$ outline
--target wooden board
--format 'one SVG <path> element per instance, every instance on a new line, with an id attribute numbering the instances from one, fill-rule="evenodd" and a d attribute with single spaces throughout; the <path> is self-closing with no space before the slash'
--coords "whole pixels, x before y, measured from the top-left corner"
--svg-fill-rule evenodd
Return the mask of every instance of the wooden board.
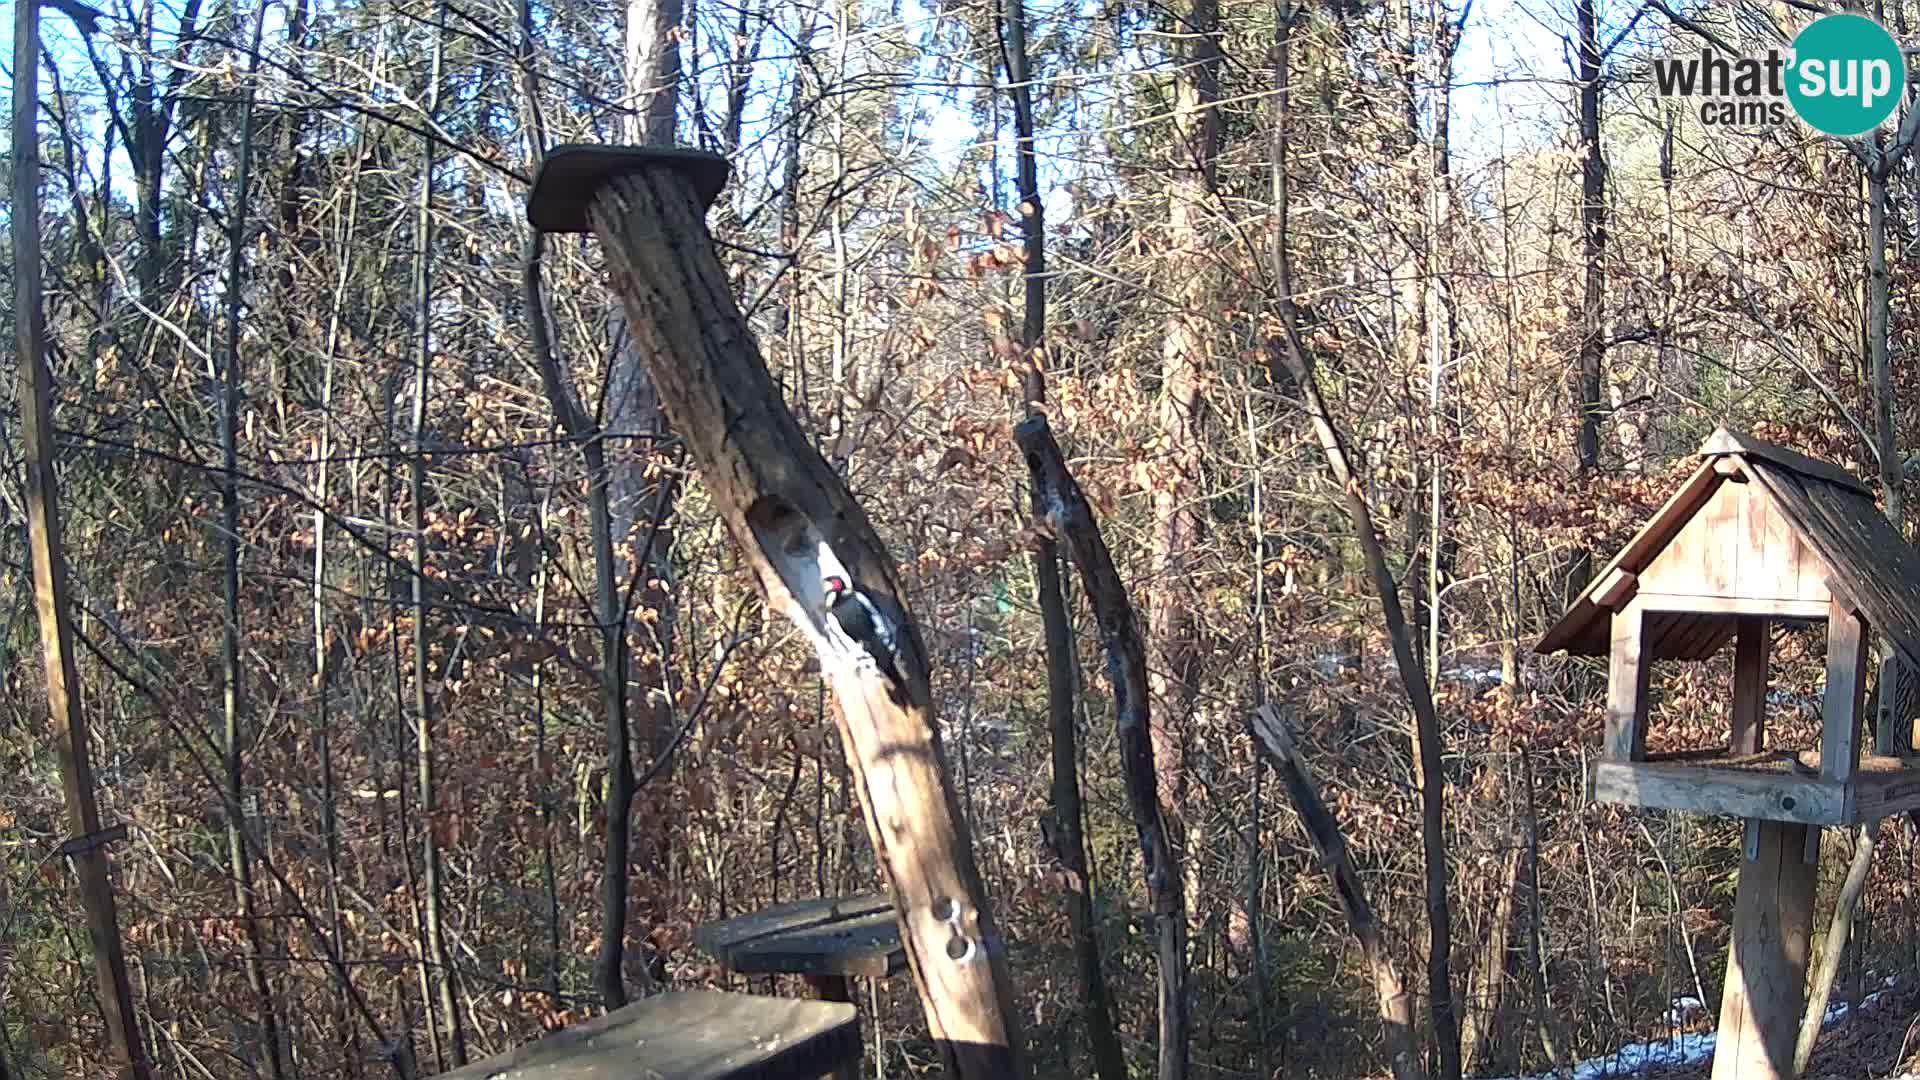
<path id="1" fill-rule="evenodd" d="M 442 1075 L 441 1080 L 784 1080 L 825 1075 L 860 1059 L 860 1026 L 852 1005 L 709 991 L 688 991 L 655 996 L 551 1035 L 530 1044 Z"/>
<path id="2" fill-rule="evenodd" d="M 1590 771 L 1590 795 L 1596 802 L 1825 826 L 1851 825 L 1920 809 L 1920 768 L 1912 768 L 1901 758 L 1861 753 L 1850 781 L 1822 777 L 1819 751 L 1766 751 L 1752 755 L 1736 755 L 1723 748 L 1654 756 L 1635 762 L 1596 760 Z"/>
<path id="3" fill-rule="evenodd" d="M 849 897 L 816 899 L 780 905 L 696 928 L 694 942 L 732 972 L 755 974 L 778 973 L 882 978 L 898 973 L 906 966 L 895 909 L 888 897 L 875 893 Z"/>
<path id="4" fill-rule="evenodd" d="M 1837 599 L 1832 602 L 1828 625 L 1828 648 L 1826 682 L 1822 706 L 1822 774 L 1843 780 L 1851 777 L 1859 756 L 1867 655 L 1866 623 Z"/>
<path id="5" fill-rule="evenodd" d="M 1592 774 L 1592 797 L 1596 801 L 1728 816 L 1824 825 L 1844 824 L 1847 811 L 1847 793 L 1843 783 L 1803 774 L 1790 767 L 1733 766 L 1695 762 L 1621 761 L 1602 759 L 1594 763 Z"/>
<path id="6" fill-rule="evenodd" d="M 1821 559 L 1807 548 L 1764 484 L 1747 482 L 1744 475 L 1722 481 L 1639 574 L 1639 588 L 1644 591 L 1687 596 L 1764 600 L 1826 600 L 1825 567 Z"/>
<path id="7" fill-rule="evenodd" d="M 1759 822 L 1756 858 L 1742 861 L 1738 880 L 1732 942 L 1722 998 L 1712 1077 L 1716 1080 L 1790 1080 L 1794 1075 L 1792 1059 L 1804 1002 L 1804 983 L 1809 954 L 1817 865 L 1804 860 L 1808 827 L 1764 820 Z"/>

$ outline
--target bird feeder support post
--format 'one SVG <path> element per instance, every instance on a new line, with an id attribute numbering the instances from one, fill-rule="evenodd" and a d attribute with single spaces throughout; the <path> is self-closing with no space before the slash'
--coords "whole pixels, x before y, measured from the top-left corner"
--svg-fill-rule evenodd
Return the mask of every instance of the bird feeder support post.
<path id="1" fill-rule="evenodd" d="M 724 183 L 727 166 L 719 157 L 684 150 L 564 146 L 547 155 L 528 199 L 528 216 L 538 229 L 593 232 L 600 239 L 613 288 L 624 304 L 639 356 L 718 513 L 772 609 L 787 618 L 814 648 L 835 695 L 837 723 L 874 849 L 889 882 L 908 962 L 931 1032 L 956 1078 L 1022 1076 L 1019 1038 L 1004 950 L 974 858 L 967 824 L 953 794 L 930 704 L 926 655 L 892 562 L 862 508 L 799 427 L 752 339 L 705 225 L 705 212 Z M 850 635 L 827 582 L 847 582 L 873 621 L 864 641 Z"/>
<path id="2" fill-rule="evenodd" d="M 1609 678 L 1604 753 L 1606 758 L 1619 761 L 1637 761 L 1644 758 L 1649 692 L 1649 679 L 1653 657 L 1646 650 L 1645 611 L 1640 601 L 1632 600 L 1613 613 L 1611 620 L 1611 641 L 1609 657 Z"/>

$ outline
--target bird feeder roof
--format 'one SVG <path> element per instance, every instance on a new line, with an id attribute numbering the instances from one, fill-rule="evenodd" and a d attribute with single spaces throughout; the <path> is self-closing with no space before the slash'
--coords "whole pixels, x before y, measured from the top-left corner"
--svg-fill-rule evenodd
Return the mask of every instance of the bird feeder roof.
<path id="1" fill-rule="evenodd" d="M 1662 609 L 1648 618 L 1646 645 L 1656 658 L 1703 659 L 1714 654 L 1734 632 L 1739 600 L 1754 591 L 1791 592 L 1808 611 L 1829 595 L 1855 609 L 1900 649 L 1909 663 L 1920 667 L 1920 554 L 1879 510 L 1868 487 L 1843 468 L 1722 428 L 1702 445 L 1700 467 L 1590 584 L 1536 646 L 1537 652 L 1603 656 L 1609 651 L 1611 612 L 1650 569 L 1666 593 Z M 1691 577 L 1662 573 L 1661 556 L 1669 552 L 1665 565 L 1703 556 L 1710 572 Z M 1734 482 L 1744 482 L 1744 489 L 1720 490 Z"/>

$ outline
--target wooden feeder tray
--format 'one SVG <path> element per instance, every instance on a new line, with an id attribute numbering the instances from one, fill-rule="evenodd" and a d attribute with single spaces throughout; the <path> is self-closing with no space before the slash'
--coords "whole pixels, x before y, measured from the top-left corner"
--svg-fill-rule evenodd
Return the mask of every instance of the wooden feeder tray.
<path id="1" fill-rule="evenodd" d="M 852 1005 L 709 991 L 687 991 L 648 998 L 502 1054 L 442 1075 L 439 1080 L 772 1080 L 829 1074 L 859 1059 L 862 1050 L 859 1023 Z"/>
<path id="2" fill-rule="evenodd" d="M 1850 826 L 1920 808 L 1920 772 L 1901 758 L 1862 753 L 1850 779 L 1821 777 L 1818 750 L 1738 754 L 1722 749 L 1650 756 L 1643 761 L 1595 760 L 1590 770 L 1591 798 L 1605 803 L 1821 826 Z"/>
<path id="3" fill-rule="evenodd" d="M 905 966 L 905 955 L 895 910 L 888 897 L 877 893 L 849 897 L 817 899 L 784 904 L 696 928 L 695 943 L 731 971 L 743 974 L 775 974 L 883 978 L 899 973 Z"/>

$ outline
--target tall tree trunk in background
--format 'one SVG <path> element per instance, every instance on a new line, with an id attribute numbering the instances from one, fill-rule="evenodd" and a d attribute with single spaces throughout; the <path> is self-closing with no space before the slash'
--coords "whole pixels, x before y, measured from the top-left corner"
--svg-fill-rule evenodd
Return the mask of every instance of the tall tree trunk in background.
<path id="1" fill-rule="evenodd" d="M 334 713 L 332 683 L 337 673 L 330 658 L 347 654 L 344 647 L 335 650 L 325 606 L 328 575 L 328 508 L 332 488 L 330 463 L 335 425 L 327 419 L 321 425 L 316 450 L 315 506 L 312 513 L 313 551 L 310 609 L 312 626 L 313 683 L 318 703 L 317 750 L 320 756 L 322 834 L 327 872 L 328 929 L 337 948 L 347 952 L 344 920 L 339 900 L 340 848 L 332 739 Z M 352 262 L 342 257 L 332 291 L 323 346 L 319 410 L 322 417 L 332 417 L 336 374 L 340 361 L 342 319 Z M 344 213 L 335 219 L 338 250 L 348 251 L 359 219 L 359 179 L 364 161 L 365 138 L 356 140 L 352 180 Z M 347 1036 L 354 1062 L 353 1075 L 359 1075 L 359 1031 L 349 1020 L 347 990 L 338 986 L 336 1021 Z"/>
<path id="2" fill-rule="evenodd" d="M 122 57 L 121 79 L 131 83 L 131 101 L 127 110 L 113 109 L 114 122 L 121 128 L 135 180 L 135 277 L 142 302 L 158 311 L 166 275 L 162 230 L 163 176 L 176 106 L 180 98 L 178 84 L 190 68 L 184 63 L 192 43 L 198 39 L 197 22 L 202 0 L 187 0 L 173 26 L 166 28 L 176 44 L 171 50 L 156 47 L 156 3 L 146 0 L 137 8 L 135 29 L 142 47 Z M 94 66 L 104 85 L 111 86 L 116 82 L 95 53 Z M 164 68 L 168 73 L 164 83 L 158 73 Z"/>
<path id="3" fill-rule="evenodd" d="M 1887 257 L 1889 193 L 1888 177 L 1894 163 L 1878 155 L 1864 166 L 1869 213 L 1866 240 L 1868 369 L 1873 397 L 1875 450 L 1878 454 L 1881 492 L 1889 520 L 1906 536 L 1904 501 L 1905 462 L 1899 451 L 1895 421 L 1895 391 L 1891 374 L 1890 343 L 1890 271 Z M 1904 663 L 1890 641 L 1883 636 L 1880 643 L 1881 660 L 1871 712 L 1876 753 L 1895 754 L 1913 750 L 1915 731 L 1900 731 L 1900 694 L 1893 692 L 1902 680 Z M 1885 145 L 1878 137 L 1875 145 Z"/>
<path id="4" fill-rule="evenodd" d="M 1049 725 L 1052 741 L 1049 823 L 1045 838 L 1066 874 L 1068 914 L 1079 972 L 1084 1017 L 1096 1075 L 1102 1080 L 1127 1080 L 1125 1056 L 1115 1032 L 1092 901 L 1089 865 L 1084 843 L 1075 713 L 1076 670 L 1071 629 L 1065 604 L 1057 539 L 1042 537 L 1034 555 L 1037 599 L 1042 615 L 1047 660 Z M 1002 47 L 1014 108 L 1017 145 L 1017 193 L 1024 234 L 1024 287 L 1020 358 L 1026 416 L 1036 415 L 1046 398 L 1046 276 L 1044 207 L 1038 187 L 1035 132 L 1024 0 L 1005 0 Z M 1037 487 L 1033 492 L 1035 514 L 1045 514 Z"/>
<path id="5" fill-rule="evenodd" d="M 617 688 L 618 702 L 607 696 L 608 759 L 603 934 L 597 961 L 597 979 L 609 1007 L 625 1003 L 624 966 L 632 860 L 637 859 L 648 917 L 657 917 L 656 900 L 669 886 L 670 803 L 655 799 L 644 809 L 638 837 L 633 837 L 634 747 L 651 763 L 663 752 L 671 731 L 672 688 L 669 676 L 675 615 L 670 587 L 672 533 L 667 527 L 642 531 L 641 522 L 670 516 L 673 486 L 655 462 L 669 430 L 655 391 L 634 348 L 620 303 L 609 307 L 608 324 L 614 350 L 597 432 L 626 438 L 626 452 L 606 461 L 606 444 L 599 441 L 600 473 L 591 481 L 606 507 L 595 509 L 595 536 L 607 529 L 613 547 L 603 556 L 596 538 L 596 577 L 603 632 L 604 676 Z M 626 136 L 631 143 L 674 145 L 681 63 L 677 36 L 683 13 L 681 0 L 630 0 L 626 6 L 624 96 L 630 107 Z M 630 562 L 638 606 L 648 613 L 635 621 L 649 632 L 636 687 L 628 678 L 632 661 L 627 602 L 618 586 L 618 564 Z"/>
<path id="6" fill-rule="evenodd" d="M 1429 170 L 1426 207 L 1427 268 L 1423 301 L 1427 331 L 1428 400 L 1433 448 L 1428 461 L 1429 499 L 1425 595 L 1426 659 L 1431 677 L 1436 678 L 1442 668 L 1441 643 L 1444 626 L 1442 591 L 1458 557 L 1458 541 L 1447 531 L 1445 454 L 1457 432 L 1445 406 L 1448 373 L 1460 349 L 1457 310 L 1452 290 L 1454 190 L 1450 158 L 1451 96 L 1454 62 L 1461 35 L 1461 25 L 1453 21 L 1445 3 L 1434 11 L 1433 133 L 1429 147 Z"/>
<path id="7" fill-rule="evenodd" d="M 1602 56 L 1598 38 L 1596 0 L 1574 0 L 1578 73 L 1578 130 L 1582 167 L 1580 219 L 1583 291 L 1577 326 L 1578 354 L 1573 383 L 1573 405 L 1578 421 L 1576 437 L 1576 481 L 1583 486 L 1592 483 L 1598 472 L 1600 419 L 1604 408 L 1602 373 L 1605 352 L 1604 327 L 1605 166 L 1601 148 L 1600 81 Z M 1584 588 L 1592 572 L 1593 553 L 1583 548 L 1576 550 L 1565 586 L 1568 601 Z"/>
<path id="8" fill-rule="evenodd" d="M 90 837 L 101 829 L 90 755 L 87 718 L 80 695 L 52 440 L 52 375 L 47 361 L 41 262 L 38 137 L 40 35 L 37 3 L 15 5 L 11 144 L 12 186 L 10 212 L 14 289 L 13 304 L 25 473 L 25 495 L 34 598 L 45 673 L 49 726 L 57 731 L 55 750 L 62 776 L 69 828 L 74 838 Z M 88 931 L 99 1007 L 104 1015 L 109 1056 L 119 1062 L 125 1080 L 146 1080 L 150 1071 L 141 1039 L 122 945 L 106 850 L 96 843 L 72 856 Z"/>
<path id="9" fill-rule="evenodd" d="M 1479 952 L 1470 974 L 1463 1013 L 1461 1058 L 1463 1072 L 1470 1073 L 1486 1058 L 1489 1048 L 1498 1048 L 1497 1035 L 1507 956 L 1510 946 L 1514 903 L 1520 888 L 1522 845 L 1515 844 L 1508 856 L 1505 873 L 1495 884 L 1495 897 Z"/>
<path id="10" fill-rule="evenodd" d="M 1336 487 L 1340 492 L 1378 597 L 1400 677 L 1415 718 L 1414 748 L 1420 782 L 1427 919 L 1430 941 L 1427 966 L 1429 1003 L 1442 1080 L 1461 1080 L 1460 1036 L 1450 978 L 1451 938 L 1447 860 L 1444 831 L 1444 770 L 1438 717 L 1427 676 L 1417 657 L 1392 572 L 1387 564 L 1380 535 L 1342 434 L 1327 407 L 1300 333 L 1290 267 L 1288 149 L 1290 40 L 1281 38 L 1278 60 L 1280 89 L 1274 95 L 1277 126 L 1271 178 L 1273 205 L 1270 257 L 1280 319 L 1279 333 L 1268 344 L 1272 380 L 1279 386 L 1290 380 L 1297 386 Z"/>
<path id="11" fill-rule="evenodd" d="M 245 706 L 241 668 L 239 480 L 237 429 L 242 380 L 239 352 L 242 310 L 242 278 L 247 237 L 250 171 L 255 120 L 253 76 L 257 74 L 265 11 L 264 3 L 256 11 L 248 86 L 243 107 L 233 200 L 230 208 L 226 276 L 226 329 L 220 430 L 223 470 L 221 483 L 224 617 L 222 658 L 224 710 L 223 738 L 226 833 L 230 873 L 246 952 L 243 966 L 258 1011 L 259 1037 L 265 1047 L 270 1074 L 277 1080 L 284 1076 L 279 1025 L 264 968 L 253 878 L 253 859 L 242 827 L 248 812 L 243 775 L 243 713 Z"/>
<path id="12" fill-rule="evenodd" d="M 1185 871 L 1185 906 L 1190 925 L 1198 921 L 1199 852 L 1198 819 L 1187 821 L 1183 806 L 1187 787 L 1183 735 L 1191 726 L 1196 652 L 1193 623 L 1194 558 L 1198 548 L 1204 492 L 1200 422 L 1208 321 L 1200 314 L 1210 303 L 1203 230 L 1220 141 L 1221 122 L 1218 108 L 1219 0 L 1194 0 L 1176 28 L 1175 137 L 1168 190 L 1169 211 L 1167 265 L 1175 303 L 1164 328 L 1160 392 L 1156 406 L 1157 438 L 1171 475 L 1155 478 L 1152 491 L 1151 596 L 1147 638 L 1152 697 L 1151 729 L 1161 810 Z"/>
<path id="13" fill-rule="evenodd" d="M 430 956 L 436 978 L 439 1009 L 447 1034 L 450 1054 L 455 1067 L 466 1064 L 464 1026 L 456 1000 L 455 976 L 447 946 L 438 834 L 442 819 L 435 805 L 433 715 L 425 598 L 427 532 L 425 518 L 425 428 L 433 354 L 432 295 L 433 202 L 436 138 L 429 133 L 421 137 L 422 165 L 414 235 L 416 246 L 412 285 L 415 326 L 415 361 L 409 463 L 412 550 L 411 573 L 413 689 L 416 764 L 423 847 L 426 939 L 421 946 Z M 429 124 L 438 112 L 442 84 L 443 35 L 435 34 L 426 105 Z M 445 14 L 436 4 L 435 23 Z"/>

